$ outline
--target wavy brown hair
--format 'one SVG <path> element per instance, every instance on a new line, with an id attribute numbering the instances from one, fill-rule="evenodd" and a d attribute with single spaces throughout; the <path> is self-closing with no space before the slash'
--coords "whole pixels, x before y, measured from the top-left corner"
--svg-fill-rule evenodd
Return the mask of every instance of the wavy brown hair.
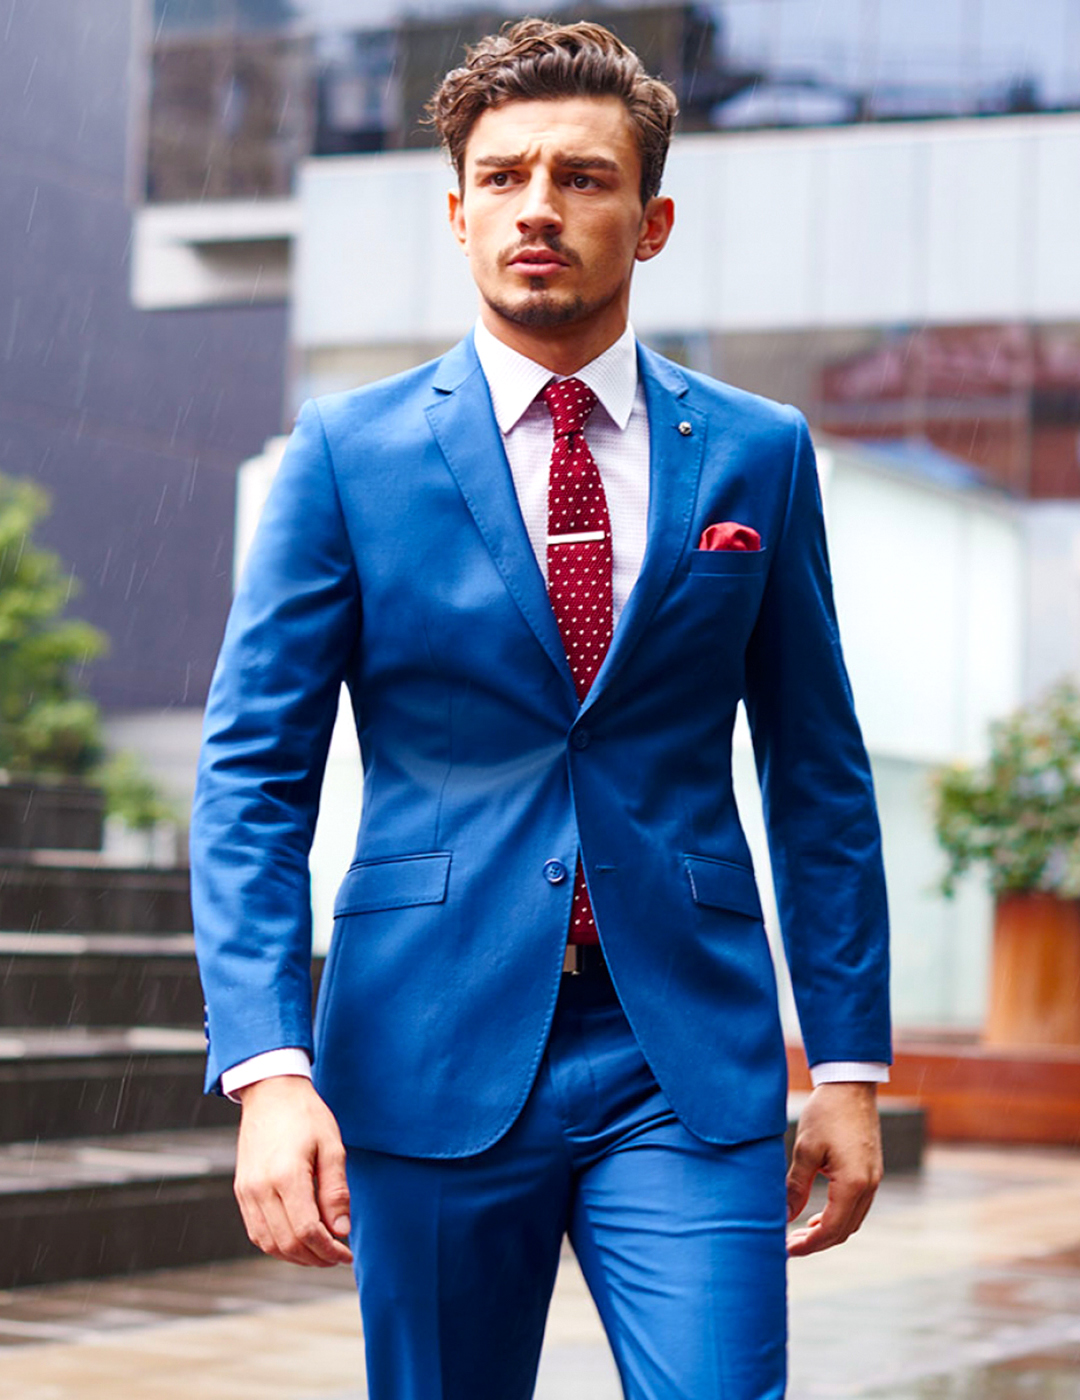
<path id="1" fill-rule="evenodd" d="M 676 95 L 666 82 L 649 76 L 637 55 L 604 26 L 589 22 L 561 24 L 529 17 L 506 26 L 467 49 L 464 64 L 447 73 L 427 105 L 427 122 L 435 127 L 463 186 L 465 148 L 472 128 L 484 111 L 515 101 L 614 96 L 623 101 L 634 126 L 641 158 L 641 204 L 658 193 L 677 110 Z"/>

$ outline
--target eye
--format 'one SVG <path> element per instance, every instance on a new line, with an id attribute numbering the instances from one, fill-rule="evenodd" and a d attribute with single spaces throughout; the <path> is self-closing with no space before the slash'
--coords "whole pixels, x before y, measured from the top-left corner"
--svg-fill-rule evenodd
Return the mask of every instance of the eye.
<path id="1" fill-rule="evenodd" d="M 593 188 L 597 186 L 598 182 L 593 176 L 580 172 L 576 172 L 571 175 L 569 182 L 572 188 L 579 190 L 584 190 Z"/>
<path id="2" fill-rule="evenodd" d="M 484 179 L 484 184 L 498 188 L 506 188 L 511 182 L 511 172 L 507 171 L 494 171 Z"/>

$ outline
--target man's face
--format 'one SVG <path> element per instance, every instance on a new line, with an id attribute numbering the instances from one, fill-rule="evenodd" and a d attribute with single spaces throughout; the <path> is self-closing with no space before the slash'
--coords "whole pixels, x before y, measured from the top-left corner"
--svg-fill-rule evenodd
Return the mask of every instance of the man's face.
<path id="1" fill-rule="evenodd" d="M 633 264 L 659 252 L 671 227 L 671 201 L 655 198 L 643 209 L 640 196 L 641 162 L 634 129 L 624 104 L 616 97 L 576 97 L 517 102 L 486 110 L 471 130 L 466 146 L 461 190 L 450 194 L 451 225 L 467 255 L 490 322 L 491 314 L 526 330 L 541 333 L 597 320 L 625 323 Z"/>

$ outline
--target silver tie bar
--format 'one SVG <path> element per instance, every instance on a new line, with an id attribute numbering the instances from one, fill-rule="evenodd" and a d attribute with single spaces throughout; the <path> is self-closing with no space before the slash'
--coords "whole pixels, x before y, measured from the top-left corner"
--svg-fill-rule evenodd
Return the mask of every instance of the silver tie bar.
<path id="1" fill-rule="evenodd" d="M 552 545 L 601 541 L 607 537 L 604 531 L 595 531 L 591 532 L 583 532 L 554 535 L 548 535 L 546 541 L 548 545 Z"/>

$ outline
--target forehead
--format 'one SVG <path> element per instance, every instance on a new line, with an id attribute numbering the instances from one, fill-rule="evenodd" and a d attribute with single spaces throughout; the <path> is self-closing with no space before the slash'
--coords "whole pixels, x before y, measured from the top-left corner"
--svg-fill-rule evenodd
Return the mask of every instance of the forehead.
<path id="1" fill-rule="evenodd" d="M 616 96 L 514 100 L 485 110 L 472 127 L 465 148 L 466 163 L 488 156 L 522 154 L 535 158 L 545 154 L 576 155 L 603 155 L 632 169 L 639 163 L 639 155 L 635 131 L 625 104 Z"/>

